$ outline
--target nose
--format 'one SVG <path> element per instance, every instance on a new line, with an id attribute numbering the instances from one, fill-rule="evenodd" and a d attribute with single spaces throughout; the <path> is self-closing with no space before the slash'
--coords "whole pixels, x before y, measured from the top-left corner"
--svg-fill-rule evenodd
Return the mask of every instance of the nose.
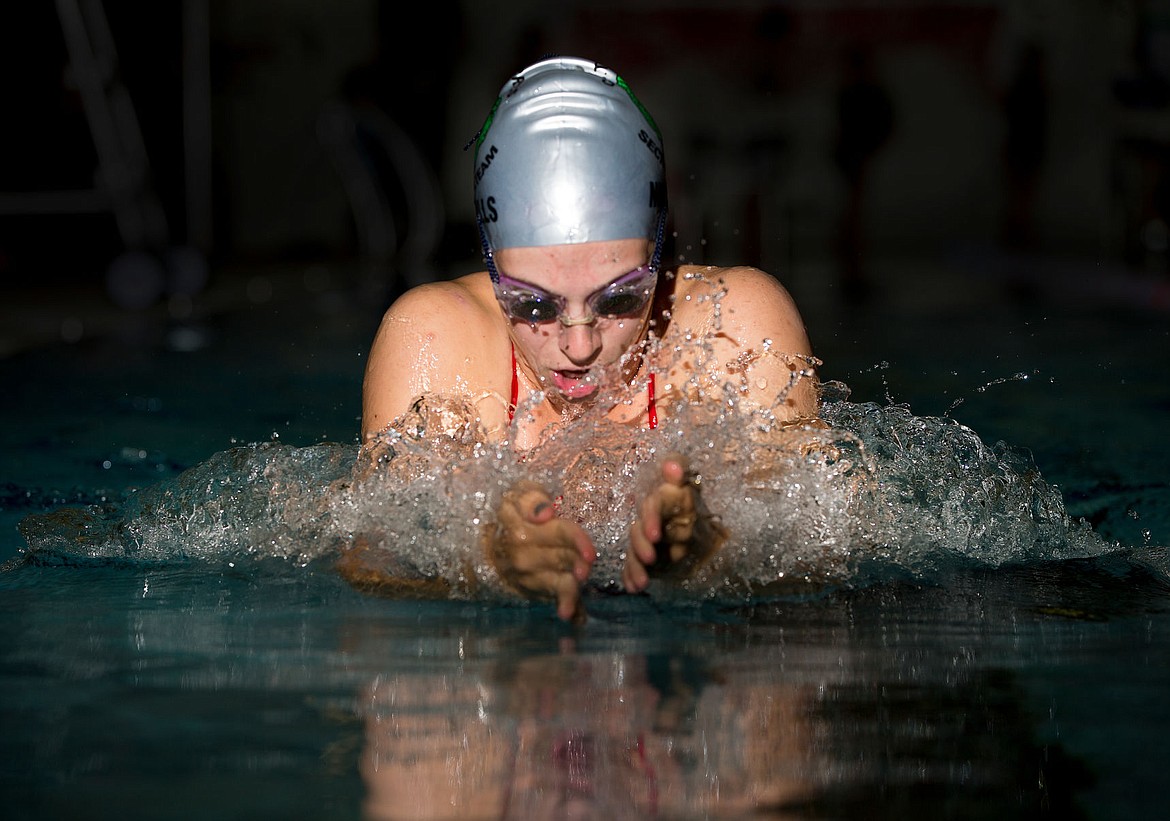
<path id="1" fill-rule="evenodd" d="M 597 355 L 601 347 L 601 339 L 594 322 L 589 324 L 576 324 L 560 328 L 559 347 L 566 357 L 575 365 L 585 365 L 591 362 Z"/>

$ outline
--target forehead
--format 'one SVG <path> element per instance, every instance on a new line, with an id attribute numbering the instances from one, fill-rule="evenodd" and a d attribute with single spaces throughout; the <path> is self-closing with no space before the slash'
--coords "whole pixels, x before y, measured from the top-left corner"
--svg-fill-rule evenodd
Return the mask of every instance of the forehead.
<path id="1" fill-rule="evenodd" d="M 554 293 L 566 295 L 587 295 L 647 262 L 653 243 L 641 239 L 620 240 L 549 246 L 501 249 L 493 255 L 501 273 Z"/>

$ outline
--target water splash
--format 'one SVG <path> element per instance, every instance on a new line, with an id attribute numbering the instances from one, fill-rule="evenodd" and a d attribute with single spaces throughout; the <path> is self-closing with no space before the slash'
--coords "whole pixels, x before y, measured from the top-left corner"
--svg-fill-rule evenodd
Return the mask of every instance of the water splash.
<path id="1" fill-rule="evenodd" d="M 349 444 L 294 448 L 276 441 L 225 451 L 174 479 L 130 494 L 122 503 L 60 510 L 23 520 L 27 559 L 34 562 L 119 561 L 146 562 L 278 559 L 297 567 L 335 559 L 354 546 L 393 576 L 432 582 L 447 595 L 474 597 L 506 595 L 482 549 L 484 530 L 493 526 L 502 495 L 521 479 L 538 482 L 559 501 L 562 515 L 581 523 L 599 551 L 589 585 L 598 590 L 617 591 L 636 504 L 658 480 L 661 459 L 681 453 L 702 482 L 703 501 L 731 535 L 725 547 L 684 581 L 651 588 L 655 595 L 696 599 L 802 593 L 908 574 L 922 579 L 963 561 L 988 565 L 1092 556 L 1110 549 L 1086 524 L 1069 520 L 1059 491 L 1044 480 L 1029 454 L 1001 443 L 990 446 L 954 419 L 915 416 L 903 406 L 850 402 L 848 388 L 836 382 L 822 386 L 822 418 L 813 424 L 784 425 L 776 409 L 817 363 L 784 360 L 792 378 L 769 409 L 743 404 L 755 360 L 782 356 L 768 346 L 730 367 L 714 362 L 710 342 L 719 332 L 721 289 L 713 282 L 708 294 L 693 290 L 696 299 L 713 301 L 711 327 L 682 330 L 672 350 L 652 336 L 646 347 L 630 353 L 690 374 L 662 400 L 664 423 L 652 431 L 610 420 L 608 409 L 644 401 L 646 384 L 615 378 L 628 360 L 598 375 L 601 399 L 583 408 L 566 409 L 566 419 L 530 451 L 518 453 L 507 440 L 492 442 L 479 423 L 471 403 L 436 396 L 421 402 L 359 455 Z M 515 411 L 523 420 L 541 399 L 538 394 Z M 700 354 L 682 368 L 683 345 Z"/>
<path id="2" fill-rule="evenodd" d="M 987 392 L 990 388 L 1012 382 L 1027 382 L 1032 376 L 1036 376 L 1041 372 L 1034 369 L 1031 373 L 1019 372 L 1012 375 L 993 379 L 976 388 L 976 392 L 982 394 Z M 960 397 L 949 406 L 944 415 L 949 416 L 961 405 L 967 401 L 967 397 Z"/>
<path id="3" fill-rule="evenodd" d="M 30 560 L 45 563 L 74 563 L 90 561 L 165 562 L 238 560 L 248 558 L 277 558 L 304 566 L 329 550 L 329 526 L 323 501 L 329 487 L 352 471 L 355 449 L 330 444 L 297 449 L 272 442 L 225 450 L 171 480 L 127 493 L 121 501 L 58 510 L 25 518 L 18 526 L 30 546 L 26 554 Z"/>
<path id="4" fill-rule="evenodd" d="M 735 406 L 682 404 L 659 431 L 647 432 L 586 414 L 522 456 L 505 443 L 487 444 L 470 408 L 455 401 L 417 407 L 412 424 L 391 433 L 359 460 L 353 446 L 325 444 L 302 449 L 271 442 L 225 451 L 174 479 L 130 494 L 120 503 L 65 509 L 26 518 L 20 525 L 29 545 L 25 558 L 39 563 L 279 560 L 298 567 L 335 558 L 358 539 L 382 559 L 390 572 L 445 581 L 452 596 L 491 595 L 501 592 L 480 548 L 483 529 L 491 526 L 502 494 L 521 478 L 538 481 L 562 501 L 562 514 L 582 523 L 600 552 L 590 584 L 600 590 L 617 590 L 635 503 L 653 483 L 663 454 L 682 452 L 701 479 L 705 501 L 732 535 L 724 549 L 686 581 L 655 591 L 671 598 L 745 598 L 766 593 L 800 594 L 907 573 L 924 579 L 961 561 L 995 565 L 1098 555 L 1109 547 L 1084 524 L 1069 519 L 1058 490 L 1045 482 L 1028 454 L 1000 443 L 990 448 L 971 430 L 951 419 L 915 416 L 904 408 L 831 399 L 823 404 L 823 425 L 772 430 L 766 414 L 738 415 Z"/>
<path id="5" fill-rule="evenodd" d="M 824 417 L 834 426 L 852 431 L 872 461 L 873 506 L 866 513 L 876 558 L 917 573 L 928 572 L 951 556 L 993 565 L 1098 555 L 1109 547 L 1083 523 L 1070 520 L 1058 489 L 1045 481 L 1029 453 L 1001 442 L 988 447 L 973 430 L 952 419 L 914 416 L 906 407 L 836 402 L 825 404 Z"/>

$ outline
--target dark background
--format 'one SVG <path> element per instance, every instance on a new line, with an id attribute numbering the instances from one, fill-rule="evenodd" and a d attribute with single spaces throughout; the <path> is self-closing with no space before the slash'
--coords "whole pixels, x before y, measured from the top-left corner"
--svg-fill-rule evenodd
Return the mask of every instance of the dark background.
<path id="1" fill-rule="evenodd" d="M 125 310 L 165 311 L 178 320 L 220 304 L 267 300 L 283 280 L 318 289 L 340 282 L 364 288 L 374 313 L 408 283 L 463 273 L 479 265 L 470 209 L 470 160 L 463 151 L 508 75 L 547 53 L 573 53 L 609 64 L 624 75 L 661 124 L 668 151 L 677 261 L 757 264 L 784 280 L 807 312 L 932 294 L 976 303 L 1075 302 L 1165 314 L 1168 298 L 1166 163 L 1170 134 L 1170 4 L 1164 0 L 1073 0 L 973 2 L 592 2 L 488 4 L 439 0 L 410 7 L 374 0 L 193 0 L 153 3 L 112 0 L 89 5 L 103 12 L 116 51 L 106 54 L 105 90 L 126 90 L 134 118 L 113 118 L 123 141 L 140 134 L 146 157 L 129 170 L 100 163 L 75 61 L 71 61 L 58 9 L 70 3 L 7 3 L 1 14 L 4 122 L 0 172 L 0 279 L 5 291 L 1 354 L 42 342 L 79 339 L 118 326 Z M 130 238 L 111 208 L 46 210 L 37 195 L 72 188 L 108 193 L 104 180 L 126 183 L 134 207 L 156 203 L 154 229 Z M 323 115 L 338 101 L 387 128 L 359 130 L 339 147 L 322 138 Z M 389 134 L 411 140 L 407 158 L 396 160 Z M 393 236 L 371 236 L 362 221 L 394 226 Z M 380 196 L 380 211 L 357 191 L 363 184 Z M 347 151 L 365 164 L 346 171 Z"/>

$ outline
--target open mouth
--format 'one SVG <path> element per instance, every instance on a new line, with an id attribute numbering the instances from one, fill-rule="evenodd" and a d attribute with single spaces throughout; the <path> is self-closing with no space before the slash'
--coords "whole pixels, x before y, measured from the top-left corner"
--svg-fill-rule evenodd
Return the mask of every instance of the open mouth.
<path id="1" fill-rule="evenodd" d="M 553 370 L 552 377 L 555 387 L 565 397 L 571 399 L 583 398 L 592 394 L 598 389 L 595 382 L 587 380 L 589 370 Z"/>

